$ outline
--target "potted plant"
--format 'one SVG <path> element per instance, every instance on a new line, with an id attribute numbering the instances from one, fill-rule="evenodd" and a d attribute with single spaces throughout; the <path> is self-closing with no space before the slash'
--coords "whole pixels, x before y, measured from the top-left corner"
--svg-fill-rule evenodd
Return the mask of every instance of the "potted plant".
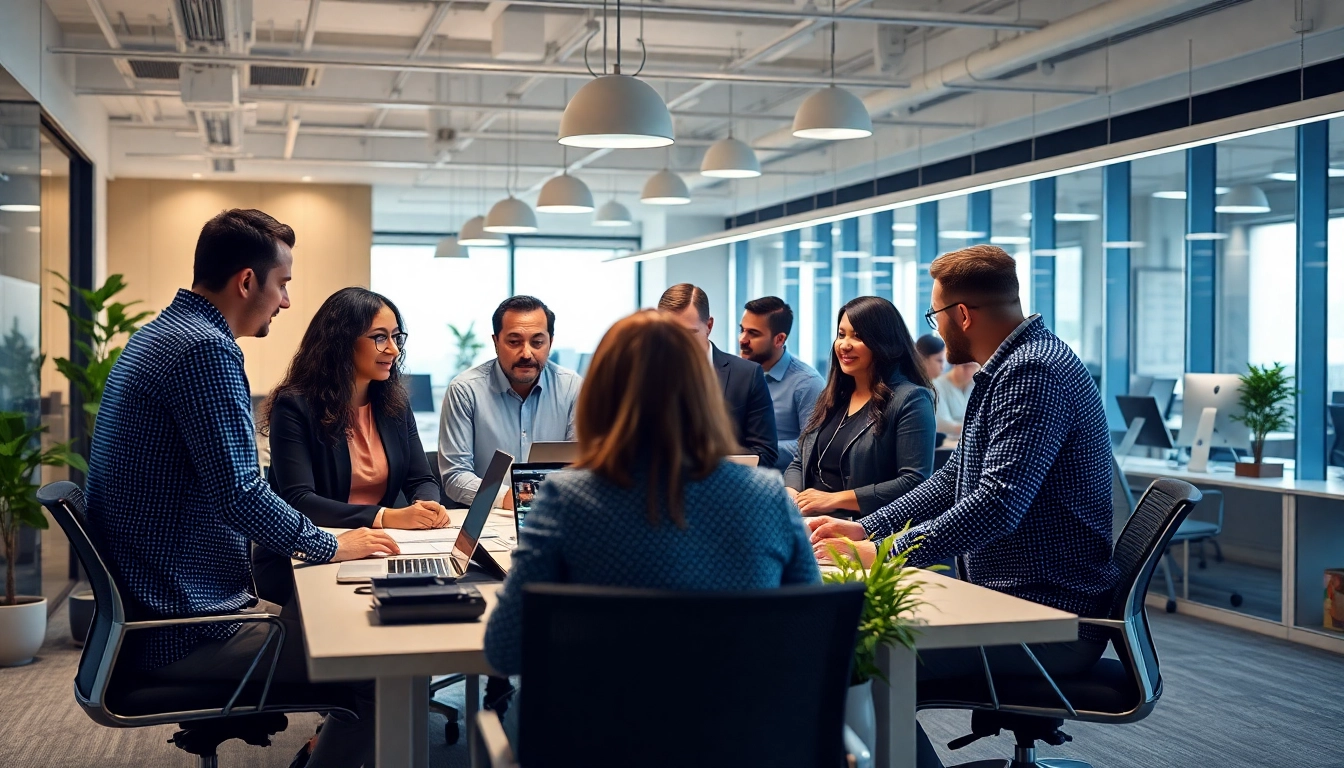
<path id="1" fill-rule="evenodd" d="M 459 374 L 471 367 L 480 351 L 484 348 L 484 344 L 474 332 L 474 320 L 462 331 L 451 323 L 447 325 L 454 338 L 457 347 L 455 355 L 452 377 Z"/>
<path id="2" fill-rule="evenodd" d="M 1285 366 L 1278 363 L 1264 366 L 1248 365 L 1248 372 L 1240 376 L 1239 402 L 1241 414 L 1230 414 L 1230 418 L 1246 425 L 1252 433 L 1253 463 L 1239 462 L 1235 464 L 1236 476 L 1266 478 L 1283 476 L 1283 463 L 1263 463 L 1264 442 L 1269 433 L 1288 429 L 1292 423 L 1289 407 L 1286 403 L 1298 393 L 1291 385 L 1293 377 L 1285 374 Z"/>
<path id="3" fill-rule="evenodd" d="M 908 524 L 905 529 L 876 542 L 876 556 L 872 565 L 865 569 L 854 550 L 847 551 L 843 545 L 827 545 L 835 568 L 823 572 L 823 582 L 829 584 L 862 582 L 866 585 L 864 605 L 859 624 L 846 709 L 846 722 L 870 755 L 875 745 L 875 716 L 872 695 L 872 679 L 886 679 L 877 665 L 877 653 L 881 646 L 902 646 L 913 651 L 918 631 L 911 614 L 925 602 L 920 598 L 924 585 L 915 576 L 918 569 L 907 566 L 908 557 L 919 545 L 915 544 L 900 552 L 893 552 L 897 539 L 910 528 Z"/>
<path id="4" fill-rule="evenodd" d="M 0 412 L 0 536 L 3 540 L 5 563 L 5 595 L 0 607 L 0 666 L 11 666 L 29 663 L 43 643 L 47 618 L 46 598 L 38 596 L 19 596 L 16 589 L 15 566 L 18 553 L 18 532 L 23 525 L 42 530 L 48 527 L 48 522 L 36 497 L 33 475 L 38 466 L 72 466 L 83 471 L 87 469 L 84 459 L 72 451 L 69 443 L 59 443 L 42 450 L 39 437 L 46 427 L 29 428 L 23 413 Z"/>
<path id="5" fill-rule="evenodd" d="M 82 394 L 87 429 L 86 434 L 91 436 L 105 385 L 112 368 L 122 351 L 122 346 L 113 346 L 113 340 L 123 334 L 133 334 L 153 312 L 147 311 L 131 314 L 130 309 L 140 301 L 125 303 L 112 301 L 113 297 L 127 287 L 121 274 L 110 275 L 101 287 L 92 290 L 76 287 L 65 276 L 53 270 L 52 274 L 64 281 L 69 291 L 77 294 L 86 312 L 77 311 L 71 303 L 54 302 L 67 313 L 79 332 L 73 343 L 83 354 L 84 364 L 77 364 L 66 358 L 56 358 L 54 362 L 59 370 Z"/>

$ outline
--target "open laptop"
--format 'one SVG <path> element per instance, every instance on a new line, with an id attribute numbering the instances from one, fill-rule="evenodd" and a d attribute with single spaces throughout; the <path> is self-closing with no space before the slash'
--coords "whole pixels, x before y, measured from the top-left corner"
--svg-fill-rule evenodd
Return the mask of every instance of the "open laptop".
<path id="1" fill-rule="evenodd" d="M 337 583 L 360 583 L 392 574 L 420 574 L 433 575 L 451 579 L 463 576 L 475 552 L 496 496 L 513 459 L 512 455 L 496 450 L 448 556 L 399 556 L 383 558 L 369 558 L 341 563 L 337 576 Z"/>
<path id="2" fill-rule="evenodd" d="M 577 442 L 572 441 L 550 442 L 532 442 L 526 461 L 528 463 L 572 463 L 577 460 L 579 451 Z"/>
<path id="3" fill-rule="evenodd" d="M 569 465 L 564 462 L 528 462 L 514 465 L 511 470 L 511 487 L 513 492 L 514 506 L 515 535 L 526 525 L 526 518 L 530 511 L 541 485 L 550 474 L 565 469 Z"/>
<path id="4" fill-rule="evenodd" d="M 758 467 L 760 458 L 758 454 L 742 454 L 740 455 L 729 455 L 725 457 L 727 461 L 733 463 L 751 467 Z"/>

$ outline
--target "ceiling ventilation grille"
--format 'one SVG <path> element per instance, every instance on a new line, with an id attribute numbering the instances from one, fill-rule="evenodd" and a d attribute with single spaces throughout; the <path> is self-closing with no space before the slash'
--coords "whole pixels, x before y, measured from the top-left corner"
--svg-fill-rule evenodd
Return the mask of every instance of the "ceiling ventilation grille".
<path id="1" fill-rule="evenodd" d="M 231 158 L 213 158 L 213 170 L 216 172 L 235 172 L 235 161 Z"/>
<path id="2" fill-rule="evenodd" d="M 252 65 L 250 69 L 250 85 L 255 86 L 270 86 L 307 87 L 312 85 L 312 75 L 313 71 L 305 67 L 273 66 Z"/>
<path id="3" fill-rule="evenodd" d="M 131 59 L 129 64 L 135 77 L 139 79 L 168 80 L 177 80 L 179 76 L 179 64 L 175 62 L 135 60 Z"/>
<path id="4" fill-rule="evenodd" d="M 209 114 L 202 116 L 206 134 L 207 144 L 215 146 L 231 146 L 233 142 L 232 126 L 229 113 L 222 114 Z"/>
<path id="5" fill-rule="evenodd" d="M 224 43 L 226 34 L 223 9 L 221 0 L 178 0 L 186 38 L 193 43 Z"/>

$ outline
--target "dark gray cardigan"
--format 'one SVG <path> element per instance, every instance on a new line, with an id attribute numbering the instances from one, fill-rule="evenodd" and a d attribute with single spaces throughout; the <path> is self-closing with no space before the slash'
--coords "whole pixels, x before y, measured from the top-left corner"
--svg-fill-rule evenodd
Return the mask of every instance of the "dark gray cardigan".
<path id="1" fill-rule="evenodd" d="M 860 509 L 856 516 L 865 516 L 888 504 L 926 480 L 932 474 L 935 442 L 935 423 L 932 391 L 913 383 L 897 371 L 886 382 L 894 393 L 881 415 L 885 427 L 879 436 L 872 419 L 845 448 L 842 460 L 845 476 L 845 488 L 855 492 Z M 801 492 L 814 480 L 818 429 L 799 437 L 799 451 L 784 474 L 785 485 Z M 838 511 L 833 513 L 843 517 L 848 511 Z"/>

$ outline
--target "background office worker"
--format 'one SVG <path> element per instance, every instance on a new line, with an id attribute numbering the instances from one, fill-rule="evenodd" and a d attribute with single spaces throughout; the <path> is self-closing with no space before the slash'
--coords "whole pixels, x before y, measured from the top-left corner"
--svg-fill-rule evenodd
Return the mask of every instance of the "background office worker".
<path id="1" fill-rule="evenodd" d="M 839 311 L 828 379 L 799 441 L 799 453 L 785 472 L 785 483 L 803 515 L 831 514 L 846 517 L 870 514 L 922 483 L 932 472 L 934 448 L 933 397 L 906 324 L 896 307 L 884 298 L 868 296 L 851 300 Z"/>
<path id="2" fill-rule="evenodd" d="M 962 430 L 969 398 L 974 386 L 974 374 L 980 370 L 979 364 L 974 361 L 951 366 L 947 371 L 932 381 L 936 398 L 935 417 L 938 431 L 957 438 Z"/>
<path id="3" fill-rule="evenodd" d="M 774 467 L 778 454 L 774 408 L 762 369 L 755 363 L 721 351 L 708 339 L 715 323 L 709 311 L 709 300 L 703 290 L 689 283 L 682 283 L 670 287 L 662 294 L 657 308 L 672 315 L 695 336 L 699 346 L 715 372 L 728 409 L 735 435 L 743 451 L 758 455 L 760 467 Z"/>
<path id="4" fill-rule="evenodd" d="M 819 518 L 807 521 L 819 557 L 825 557 L 828 539 L 849 538 L 865 563 L 874 557 L 873 537 L 880 538 L 914 524 L 896 545 L 899 550 L 918 542 L 909 564 L 920 566 L 963 555 L 968 580 L 1029 600 L 1092 618 L 1105 615 L 1118 574 L 1112 562 L 1111 444 L 1101 398 L 1086 369 L 1070 348 L 1044 326 L 1039 314 L 1023 319 L 1014 259 L 997 246 L 979 245 L 941 256 L 931 265 L 933 306 L 925 316 L 943 332 L 951 363 L 981 362 L 961 441 L 952 459 L 927 482 L 859 522 Z M 1107 645 L 1104 637 L 1083 626 L 1079 641 L 1032 647 L 1042 664 L 1054 674 L 1077 674 L 1093 666 Z M 978 649 L 921 652 L 920 680 L 975 673 L 982 668 Z M 989 648 L 991 667 L 1008 674 L 1034 674 L 1034 666 L 1018 649 Z"/>
<path id="5" fill-rule="evenodd" d="M 774 467 L 785 470 L 797 454 L 797 443 L 801 428 L 808 420 L 825 381 L 814 368 L 789 353 L 786 346 L 794 318 L 792 309 L 781 298 L 769 296 L 747 302 L 739 326 L 740 357 L 762 365 L 774 410 L 778 454 Z"/>
<path id="6" fill-rule="evenodd" d="M 450 518 L 439 502 L 440 487 L 425 457 L 401 375 L 407 337 L 399 310 L 385 297 L 361 287 L 347 287 L 331 295 L 315 313 L 284 376 L 262 408 L 262 432 L 269 435 L 271 450 L 270 484 L 277 494 L 319 526 L 338 528 L 426 528 L 447 526 Z M 294 587 L 289 559 L 259 548 L 253 551 L 254 575 L 260 598 L 281 604 L 289 603 Z M 399 493 L 409 504 L 395 507 Z"/>
<path id="7" fill-rule="evenodd" d="M 940 377 L 946 368 L 947 363 L 946 348 L 944 340 L 935 334 L 924 334 L 915 341 L 915 347 L 927 378 L 931 382 Z"/>
<path id="8" fill-rule="evenodd" d="M 555 314 L 535 297 L 520 295 L 502 301 L 492 317 L 495 358 L 460 374 L 450 383 L 443 402 L 439 440 L 439 467 L 446 496 L 463 505 L 471 505 L 483 474 L 496 450 L 503 451 L 524 462 L 533 442 L 574 441 L 574 411 L 582 378 L 575 372 L 547 360 L 554 340 Z"/>
<path id="9" fill-rule="evenodd" d="M 274 698 L 297 695 L 307 681 L 302 625 L 290 613 L 253 596 L 248 547 L 251 540 L 279 554 L 320 563 L 399 551 L 386 532 L 360 528 L 334 538 L 276 496 L 259 475 L 250 394 L 237 337 L 267 335 L 271 320 L 288 305 L 287 284 L 291 277 L 294 230 L 257 210 L 224 211 L 205 224 L 197 242 L 192 290 L 179 290 L 171 305 L 129 339 L 108 378 L 92 442 L 87 488 L 88 518 L 139 620 L 248 612 L 280 612 L 287 629 L 275 674 Z M 267 624 L 216 624 L 132 633 L 134 659 L 142 674 L 189 683 L 241 680 L 268 637 Z M 329 716 L 308 766 L 358 766 L 373 758 L 372 685 L 323 686 L 323 702 L 355 708 L 360 717 Z"/>
<path id="10" fill-rule="evenodd" d="M 737 465 L 723 459 L 737 449 L 726 410 L 704 351 L 669 315 L 645 310 L 618 321 L 604 336 L 595 353 L 579 400 L 577 428 L 581 454 L 574 470 L 553 474 L 542 484 L 512 557 L 512 567 L 486 629 L 485 654 L 492 667 L 507 675 L 521 672 L 522 587 L 535 581 L 685 590 L 736 590 L 773 588 L 782 584 L 819 582 L 820 576 L 800 520 L 775 471 Z M 731 529 L 743 535 L 724 536 Z"/>

